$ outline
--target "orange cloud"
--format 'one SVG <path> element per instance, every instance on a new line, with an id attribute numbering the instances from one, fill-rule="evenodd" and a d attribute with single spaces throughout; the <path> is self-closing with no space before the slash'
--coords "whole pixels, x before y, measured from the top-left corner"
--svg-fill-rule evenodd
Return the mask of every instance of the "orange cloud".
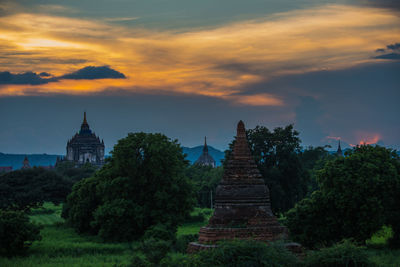
<path id="1" fill-rule="evenodd" d="M 246 95 L 247 88 L 251 84 L 289 73 L 301 73 L 325 69 L 340 69 L 371 61 L 371 53 L 377 48 L 397 40 L 400 35 L 400 18 L 384 9 L 335 5 L 276 14 L 262 20 L 244 21 L 226 25 L 213 29 L 196 30 L 181 32 L 151 30 L 131 28 L 110 24 L 106 21 L 80 19 L 39 14 L 17 14 L 0 17 L 0 71 L 23 72 L 28 71 L 52 73 L 57 76 L 74 71 L 88 65 L 100 66 L 108 65 L 127 75 L 126 80 L 76 81 L 62 81 L 55 83 L 37 86 L 0 86 L 0 96 L 13 95 L 58 93 L 75 94 L 85 94 L 99 92 L 112 88 L 133 91 L 179 93 L 205 95 L 224 99 L 240 105 L 270 106 L 285 105 L 285 100 L 277 95 L 280 92 L 254 95 Z"/>

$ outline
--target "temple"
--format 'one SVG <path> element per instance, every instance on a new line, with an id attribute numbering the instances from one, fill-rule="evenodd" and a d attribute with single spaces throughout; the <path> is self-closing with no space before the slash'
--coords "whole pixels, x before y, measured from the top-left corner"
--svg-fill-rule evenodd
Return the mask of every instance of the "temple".
<path id="1" fill-rule="evenodd" d="M 100 141 L 99 137 L 94 134 L 91 130 L 87 121 L 86 116 L 86 112 L 84 112 L 84 116 L 80 131 L 73 136 L 67 143 L 67 147 L 66 148 L 67 152 L 66 156 L 63 160 L 75 162 L 77 166 L 82 165 L 86 163 L 90 163 L 97 166 L 102 166 L 104 163 L 104 140 Z"/>
<path id="2" fill-rule="evenodd" d="M 198 242 L 189 243 L 188 252 L 192 253 L 197 251 L 214 247 L 217 242 L 221 240 L 244 239 L 252 239 L 262 241 L 272 241 L 286 238 L 288 232 L 286 227 L 280 225 L 272 212 L 270 204 L 269 191 L 263 180 L 250 151 L 247 140 L 244 123 L 240 121 L 237 127 L 237 134 L 233 150 L 225 165 L 223 177 L 216 190 L 215 205 L 215 210 L 213 215 L 210 219 L 208 225 L 200 229 Z"/>
<path id="3" fill-rule="evenodd" d="M 340 139 L 338 143 L 338 148 L 336 154 L 338 156 L 343 156 L 343 153 L 341 148 Z"/>
<path id="4" fill-rule="evenodd" d="M 205 136 L 205 141 L 202 154 L 196 161 L 195 164 L 201 165 L 203 166 L 207 166 L 216 167 L 216 163 L 212 156 L 208 154 L 208 149 L 206 137 Z"/>
<path id="5" fill-rule="evenodd" d="M 25 157 L 22 163 L 23 163 L 23 167 L 22 165 L 21 169 L 29 169 L 31 168 L 30 163 L 26 155 Z"/>

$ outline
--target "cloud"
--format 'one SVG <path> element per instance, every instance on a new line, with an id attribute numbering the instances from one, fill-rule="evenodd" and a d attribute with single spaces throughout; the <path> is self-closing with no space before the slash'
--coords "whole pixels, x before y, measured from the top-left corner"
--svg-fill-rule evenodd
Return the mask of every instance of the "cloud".
<path id="1" fill-rule="evenodd" d="M 400 50 L 400 43 L 397 43 L 393 44 L 387 45 L 387 49 L 394 50 Z"/>
<path id="2" fill-rule="evenodd" d="M 396 10 L 400 10 L 400 2 L 397 0 L 358 0 L 363 4 L 365 4 L 370 6 L 387 8 Z"/>
<path id="3" fill-rule="evenodd" d="M 92 66 L 87 66 L 77 71 L 57 77 L 51 77 L 52 75 L 47 72 L 42 72 L 38 74 L 34 72 L 27 72 L 16 74 L 11 73 L 8 71 L 0 72 L 0 85 L 41 85 L 46 84 L 50 82 L 58 82 L 62 79 L 82 80 L 109 79 L 117 79 L 126 78 L 124 74 L 117 71 L 107 66 L 102 66 L 98 67 Z M 52 78 L 45 78 L 50 77 Z"/>
<path id="4" fill-rule="evenodd" d="M 19 74 L 13 74 L 7 71 L 3 72 L 0 72 L 0 85 L 3 84 L 12 84 L 19 85 L 23 84 L 38 85 L 45 84 L 51 81 L 56 81 L 52 78 L 46 79 L 41 78 L 41 75 L 37 75 L 36 73 L 32 72 L 27 72 Z"/>
<path id="5" fill-rule="evenodd" d="M 41 72 L 39 75 L 39 76 L 44 77 L 50 77 L 53 76 L 49 73 L 45 72 Z"/>
<path id="6" fill-rule="evenodd" d="M 394 53 L 388 53 L 390 54 L 385 54 L 373 57 L 376 59 L 380 59 L 395 60 L 400 60 L 400 54 Z"/>
<path id="7" fill-rule="evenodd" d="M 86 67 L 81 69 L 75 72 L 61 76 L 60 79 L 72 79 L 76 80 L 87 79 L 91 80 L 96 79 L 124 79 L 127 77 L 122 73 L 117 71 L 107 66 L 102 66 L 98 67 L 92 66 L 88 66 Z"/>

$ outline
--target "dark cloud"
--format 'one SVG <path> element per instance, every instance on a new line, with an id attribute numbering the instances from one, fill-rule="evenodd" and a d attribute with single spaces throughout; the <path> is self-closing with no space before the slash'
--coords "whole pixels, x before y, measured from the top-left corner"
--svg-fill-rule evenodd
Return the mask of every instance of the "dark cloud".
<path id="1" fill-rule="evenodd" d="M 51 73 L 43 72 L 39 74 L 32 72 L 28 72 L 16 74 L 11 73 L 7 71 L 3 72 L 0 72 L 0 85 L 9 84 L 15 84 L 38 85 L 45 84 L 51 82 L 56 82 L 62 79 L 88 79 L 90 80 L 95 79 L 99 79 L 112 78 L 110 79 L 126 78 L 124 74 L 112 69 L 107 66 L 96 67 L 92 66 L 87 66 L 75 72 L 58 77 L 52 77 Z M 46 77 L 50 77 L 52 78 L 44 78 Z"/>
<path id="2" fill-rule="evenodd" d="M 383 48 L 378 48 L 380 49 L 377 49 L 374 51 L 380 53 L 385 52 L 385 49 Z"/>
<path id="3" fill-rule="evenodd" d="M 126 76 L 122 73 L 110 68 L 111 67 L 105 66 L 96 67 L 94 66 L 88 66 L 75 72 L 61 76 L 60 79 L 101 79 L 110 78 L 115 79 L 122 78 L 126 78 Z"/>
<path id="4" fill-rule="evenodd" d="M 46 79 L 42 78 L 37 74 L 33 72 L 27 72 L 19 74 L 13 74 L 7 71 L 3 72 L 0 72 L 0 84 L 25 84 L 36 85 L 45 84 L 52 81 L 56 81 L 56 80 L 52 78 Z"/>
<path id="5" fill-rule="evenodd" d="M 44 77 L 50 77 L 53 76 L 49 73 L 45 72 L 41 72 L 39 75 L 39 76 Z"/>
<path id="6" fill-rule="evenodd" d="M 363 4 L 368 5 L 376 7 L 381 7 L 385 8 L 394 9 L 399 11 L 400 9 L 400 1 L 398 0 L 358 0 Z"/>
<path id="7" fill-rule="evenodd" d="M 400 50 L 400 43 L 394 43 L 396 44 L 387 45 L 387 49 L 394 50 Z"/>
<path id="8" fill-rule="evenodd" d="M 396 60 L 400 60 L 400 54 L 394 53 L 388 53 L 390 54 L 385 54 L 373 57 L 376 59 L 381 59 Z"/>

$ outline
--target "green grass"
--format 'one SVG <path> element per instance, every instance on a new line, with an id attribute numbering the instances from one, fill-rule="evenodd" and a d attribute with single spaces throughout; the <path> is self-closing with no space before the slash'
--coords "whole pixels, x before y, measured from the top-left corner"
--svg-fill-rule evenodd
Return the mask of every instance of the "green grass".
<path id="1" fill-rule="evenodd" d="M 129 266 L 131 258 L 137 248 L 138 243 L 103 243 L 96 237 L 85 235 L 79 235 L 71 228 L 66 227 L 62 224 L 63 220 L 60 216 L 62 208 L 62 205 L 57 206 L 50 203 L 45 203 L 43 207 L 32 211 L 31 220 L 36 223 L 43 225 L 43 229 L 41 230 L 42 240 L 34 242 L 29 250 L 29 255 L 25 257 L 5 258 L 0 256 L 0 267 L 14 267 L 47 266 L 49 267 L 66 266 Z M 367 243 L 368 247 L 368 254 L 371 260 L 379 266 L 386 267 L 396 267 L 400 266 L 400 250 L 391 250 L 386 247 L 386 242 L 392 233 L 390 227 L 384 227 L 381 231 L 377 232 Z M 187 223 L 178 228 L 178 236 L 198 233 L 201 227 L 207 224 L 208 220 L 212 213 L 211 209 L 195 209 L 192 213 L 192 217 L 202 213 L 207 214 L 204 222 L 197 222 Z"/>
<path id="2" fill-rule="evenodd" d="M 136 243 L 103 243 L 98 238 L 91 236 L 79 235 L 73 229 L 60 224 L 64 221 L 60 216 L 62 207 L 54 205 L 50 203 L 45 203 L 43 208 L 33 210 L 30 217 L 32 221 L 43 226 L 41 232 L 42 240 L 34 242 L 29 250 L 29 255 L 25 257 L 6 258 L 0 257 L 0 267 L 13 266 L 17 267 L 24 266 L 55 266 L 125 266 L 129 265 L 131 257 L 136 246 Z M 48 210 L 53 211 L 51 214 Z"/>
<path id="3" fill-rule="evenodd" d="M 198 213 L 202 213 L 205 214 L 205 220 L 201 222 L 198 222 L 186 223 L 179 227 L 177 231 L 177 236 L 193 234 L 198 234 L 200 228 L 206 225 L 207 225 L 209 219 L 212 215 L 213 210 L 212 209 L 204 208 L 203 209 L 199 208 L 195 208 L 193 212 L 192 211 L 191 216 L 196 216 L 200 214 Z"/>

